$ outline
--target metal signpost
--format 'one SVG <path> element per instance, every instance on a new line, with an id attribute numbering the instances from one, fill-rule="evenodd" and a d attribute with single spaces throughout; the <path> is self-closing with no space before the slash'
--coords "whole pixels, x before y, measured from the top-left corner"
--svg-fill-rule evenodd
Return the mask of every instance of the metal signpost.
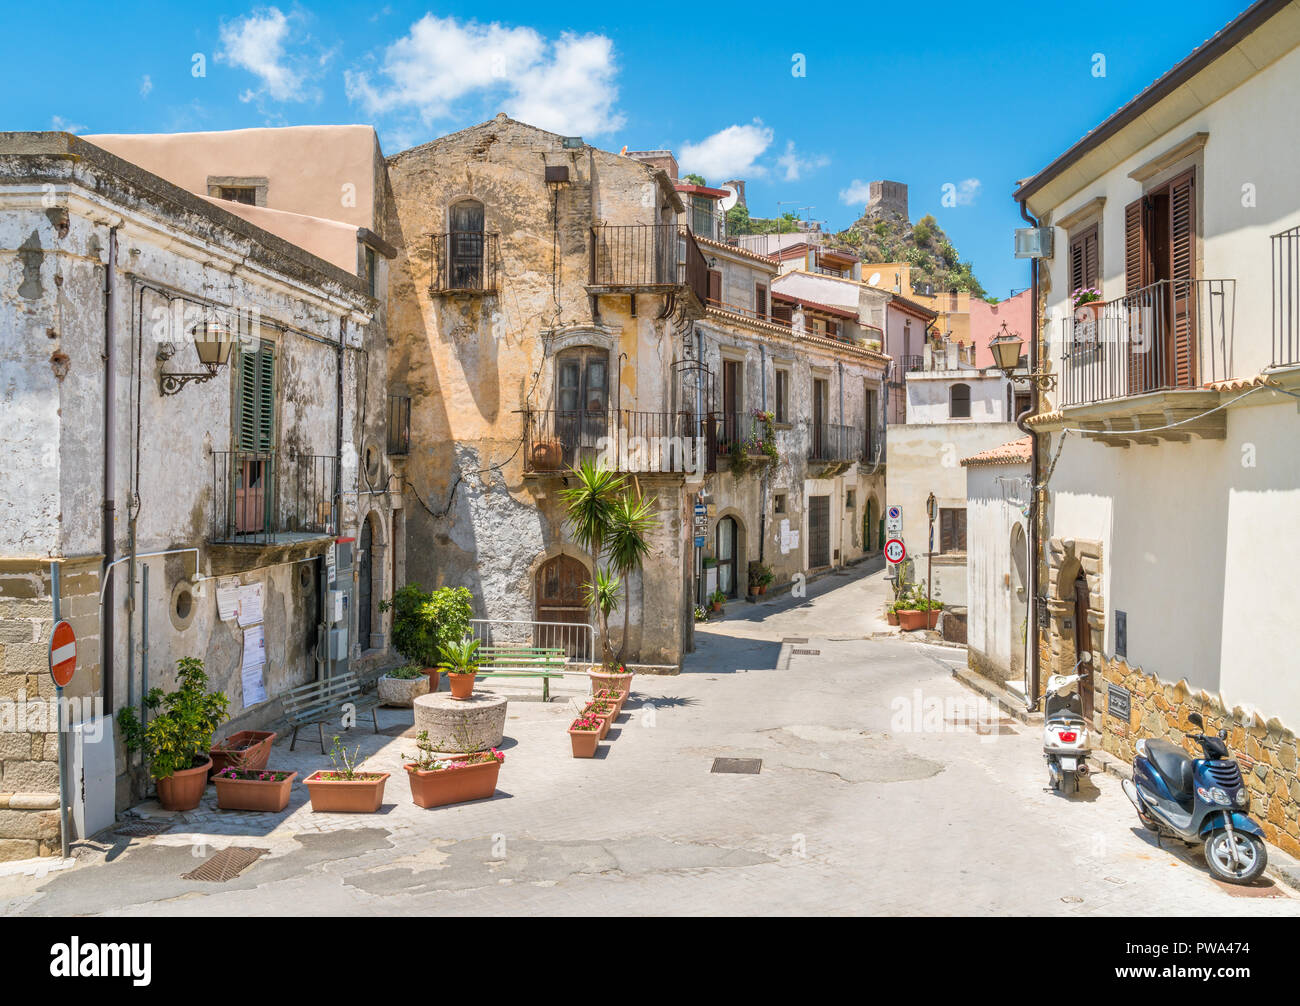
<path id="1" fill-rule="evenodd" d="M 76 643 L 75 634 L 70 624 L 61 618 L 60 603 L 60 571 L 58 563 L 51 563 L 51 585 L 54 625 L 49 646 L 49 664 L 51 676 L 56 687 L 56 706 L 55 710 L 57 734 L 59 782 L 61 857 L 66 861 L 69 850 L 68 791 L 66 743 L 64 728 L 64 716 L 63 687 L 71 682 L 76 670 Z"/>

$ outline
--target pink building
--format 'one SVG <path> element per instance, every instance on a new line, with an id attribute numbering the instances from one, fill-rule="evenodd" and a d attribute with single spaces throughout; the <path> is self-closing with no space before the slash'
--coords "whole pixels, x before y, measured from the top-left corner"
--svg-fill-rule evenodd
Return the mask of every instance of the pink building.
<path id="1" fill-rule="evenodd" d="M 995 362 L 988 347 L 991 339 L 998 334 L 1004 321 L 1009 332 L 1018 335 L 1026 340 L 1026 347 L 1031 336 L 1031 290 L 1027 289 L 997 304 L 990 304 L 975 297 L 970 298 L 969 318 L 971 339 L 976 348 L 975 365 L 980 368 L 994 367 Z"/>

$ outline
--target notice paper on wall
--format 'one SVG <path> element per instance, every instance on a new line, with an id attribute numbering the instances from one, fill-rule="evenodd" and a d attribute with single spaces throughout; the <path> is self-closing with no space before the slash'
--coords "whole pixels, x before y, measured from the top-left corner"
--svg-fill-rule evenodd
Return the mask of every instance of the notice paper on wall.
<path id="1" fill-rule="evenodd" d="M 242 665 L 243 698 L 245 708 L 267 700 L 263 676 L 265 662 L 265 642 L 263 626 L 259 624 L 247 627 L 244 631 L 244 639 Z"/>
<path id="2" fill-rule="evenodd" d="M 788 554 L 791 549 L 790 540 L 790 523 L 788 519 L 783 519 L 780 523 L 780 549 L 782 554 Z"/>
<path id="3" fill-rule="evenodd" d="M 218 580 L 216 593 L 219 617 L 223 621 L 231 621 L 237 619 L 239 612 L 239 583 L 238 578 L 232 577 Z"/>
<path id="4" fill-rule="evenodd" d="M 262 584 L 259 582 L 251 584 L 244 585 L 239 588 L 239 611 L 238 622 L 241 627 L 245 627 L 263 622 L 262 589 Z"/>

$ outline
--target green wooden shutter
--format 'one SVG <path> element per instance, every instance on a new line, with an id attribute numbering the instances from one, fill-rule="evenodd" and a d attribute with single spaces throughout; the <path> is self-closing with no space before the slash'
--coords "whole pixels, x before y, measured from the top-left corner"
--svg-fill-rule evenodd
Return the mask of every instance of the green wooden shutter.
<path id="1" fill-rule="evenodd" d="M 274 447 L 274 346 L 268 342 L 262 342 L 256 350 L 241 349 L 240 360 L 239 400 L 237 407 L 237 423 L 236 446 L 239 451 L 271 451 Z"/>

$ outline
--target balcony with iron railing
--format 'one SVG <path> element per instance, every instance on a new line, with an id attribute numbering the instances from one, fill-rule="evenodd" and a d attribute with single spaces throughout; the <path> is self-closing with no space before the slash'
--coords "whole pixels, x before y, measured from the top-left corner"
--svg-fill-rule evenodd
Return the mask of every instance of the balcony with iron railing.
<path id="1" fill-rule="evenodd" d="M 812 423 L 810 427 L 810 437 L 807 457 L 810 462 L 831 464 L 853 462 L 861 459 L 863 454 L 863 433 L 852 426 L 826 423 Z"/>
<path id="2" fill-rule="evenodd" d="M 389 395 L 388 399 L 387 418 L 387 453 L 392 456 L 404 456 L 409 453 L 410 439 L 411 398 L 406 396 Z"/>
<path id="3" fill-rule="evenodd" d="M 1300 225 L 1271 236 L 1272 298 L 1272 366 L 1277 367 L 1300 365 Z"/>
<path id="4" fill-rule="evenodd" d="M 338 525 L 335 509 L 335 479 L 337 460 L 334 456 L 309 455 L 274 450 L 268 451 L 213 451 L 211 484 L 213 504 L 210 539 L 215 544 L 263 546 L 288 544 L 336 534 Z"/>
<path id="5" fill-rule="evenodd" d="M 492 295 L 498 292 L 499 252 L 499 235 L 473 231 L 457 231 L 430 235 L 431 267 L 430 290 L 436 294 Z"/>
<path id="6" fill-rule="evenodd" d="M 701 311 L 708 297 L 708 265 L 689 227 L 678 224 L 635 224 L 631 225 L 598 225 L 592 228 L 592 242 L 590 256 L 590 288 L 594 293 L 617 292 L 691 292 Z"/>
<path id="7" fill-rule="evenodd" d="M 718 449 L 715 414 L 697 415 L 687 412 L 663 412 L 611 409 L 607 410 L 524 410 L 523 415 L 524 472 L 534 475 L 564 474 L 585 461 L 602 462 L 606 467 L 622 472 L 690 475 L 716 471 Z"/>

